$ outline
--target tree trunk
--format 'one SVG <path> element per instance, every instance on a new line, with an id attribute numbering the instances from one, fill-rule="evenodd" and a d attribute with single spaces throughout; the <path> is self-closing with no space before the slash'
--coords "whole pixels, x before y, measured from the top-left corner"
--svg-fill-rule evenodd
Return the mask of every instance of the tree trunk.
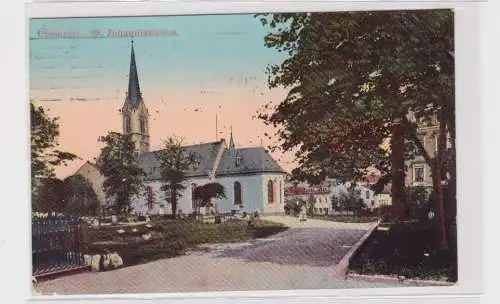
<path id="1" fill-rule="evenodd" d="M 404 135 L 405 133 L 401 118 L 394 118 L 391 141 L 391 168 L 392 184 L 391 188 L 392 204 L 392 215 L 394 220 L 402 220 L 405 215 L 405 154 L 405 143 Z"/>
<path id="2" fill-rule="evenodd" d="M 170 198 L 171 204 L 173 218 L 174 217 L 176 216 L 177 208 L 177 198 L 175 190 L 172 190 L 171 195 L 171 200 Z"/>
<path id="3" fill-rule="evenodd" d="M 436 197 L 436 202 L 438 214 L 437 224 L 438 242 L 439 248 L 442 250 L 447 250 L 448 246 L 446 230 L 444 202 L 443 193 L 442 180 L 443 162 L 443 158 L 446 140 L 446 124 L 444 120 L 443 114 L 443 110 L 439 110 L 439 127 L 438 146 L 435 164 L 435 172 L 434 185 Z"/>

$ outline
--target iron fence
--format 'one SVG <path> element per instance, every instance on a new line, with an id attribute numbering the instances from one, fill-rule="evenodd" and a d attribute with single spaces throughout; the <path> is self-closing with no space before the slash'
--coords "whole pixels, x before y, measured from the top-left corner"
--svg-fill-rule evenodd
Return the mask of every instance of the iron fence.
<path id="1" fill-rule="evenodd" d="M 44 218 L 32 218 L 32 272 L 33 276 L 38 276 L 51 273 L 79 268 L 84 266 L 82 239 L 82 224 L 79 219 L 70 217 L 48 217 Z"/>

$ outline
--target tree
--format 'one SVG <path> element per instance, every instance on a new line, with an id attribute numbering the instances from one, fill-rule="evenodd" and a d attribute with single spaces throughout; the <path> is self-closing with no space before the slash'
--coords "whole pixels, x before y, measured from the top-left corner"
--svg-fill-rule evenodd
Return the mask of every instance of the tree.
<path id="1" fill-rule="evenodd" d="M 270 32 L 265 38 L 265 46 L 289 54 L 281 64 L 268 66 L 269 88 L 281 86 L 289 89 L 288 96 L 275 107 L 267 107 L 272 113 L 264 112 L 259 116 L 267 123 L 279 127 L 277 135 L 281 141 L 279 147 L 286 152 L 298 148 L 299 167 L 293 173 L 303 177 L 334 176 L 342 180 L 358 180 L 366 174 L 366 168 L 372 166 L 390 178 L 392 185 L 393 217 L 400 220 L 404 215 L 405 197 L 404 187 L 405 171 L 405 160 L 416 154 L 423 155 L 432 168 L 435 179 L 435 188 L 439 190 L 441 180 L 439 167 L 443 153 L 444 131 L 454 132 L 452 125 L 454 115 L 453 86 L 454 58 L 449 54 L 453 52 L 453 13 L 448 10 L 412 11 L 360 12 L 304 14 L 270 14 L 258 15 L 264 25 L 269 27 Z M 438 167 L 425 150 L 417 131 L 418 124 L 439 113 L 440 129 Z M 418 118 L 414 121 L 410 120 L 407 116 L 411 112 Z M 446 241 L 441 238 L 441 248 L 446 249 Z M 441 222 L 438 229 L 444 229 Z M 383 145 L 388 138 L 388 145 Z"/>
<path id="2" fill-rule="evenodd" d="M 68 177 L 63 181 L 64 193 L 64 213 L 76 215 L 95 215 L 100 205 L 98 198 L 89 180 L 80 175 L 73 175 Z"/>
<path id="3" fill-rule="evenodd" d="M 181 139 L 176 137 L 171 137 L 164 142 L 164 148 L 156 153 L 157 158 L 159 159 L 160 163 L 161 176 L 163 183 L 160 189 L 165 193 L 165 197 L 168 203 L 170 203 L 172 208 L 172 214 L 175 216 L 177 212 L 177 206 L 178 200 L 182 195 L 181 191 L 185 189 L 184 181 L 186 180 L 186 172 L 191 168 L 197 164 L 199 160 L 199 156 L 192 152 L 188 152 L 183 148 Z"/>
<path id="4" fill-rule="evenodd" d="M 75 159 L 78 157 L 71 153 L 62 151 L 57 149 L 58 145 L 59 129 L 58 117 L 52 118 L 48 116 L 45 109 L 41 106 L 36 106 L 33 100 L 30 103 L 30 125 L 31 153 L 31 183 L 32 191 L 36 190 L 36 181 L 48 178 L 54 178 L 54 166 L 67 165 L 67 162 Z"/>
<path id="5" fill-rule="evenodd" d="M 197 186 L 194 190 L 193 198 L 197 203 L 197 208 L 205 207 L 207 206 L 211 207 L 212 203 L 212 199 L 221 199 L 226 198 L 224 186 L 219 183 L 213 182 L 212 183 L 208 183 L 201 186 Z M 199 214 L 199 209 L 198 212 Z"/>
<path id="6" fill-rule="evenodd" d="M 64 202 L 65 193 L 64 184 L 60 179 L 52 177 L 48 177 L 40 180 L 32 199 L 32 207 L 33 211 L 50 213 L 51 212 L 56 212 L 60 213 L 63 212 L 65 207 Z"/>
<path id="7" fill-rule="evenodd" d="M 312 195 L 311 194 L 308 198 L 306 206 L 306 211 L 307 215 L 312 216 L 310 217 L 314 216 L 314 211 L 315 201 L 316 201 L 314 196 Z"/>
<path id="8" fill-rule="evenodd" d="M 97 160 L 96 164 L 104 178 L 103 189 L 107 198 L 114 199 L 112 206 L 115 211 L 126 215 L 132 210 L 131 203 L 132 198 L 142 193 L 144 189 L 144 180 L 145 174 L 143 170 L 139 165 L 136 158 L 134 142 L 129 134 L 125 135 L 114 132 L 110 132 L 105 136 L 100 137 L 99 141 L 105 144 Z"/>

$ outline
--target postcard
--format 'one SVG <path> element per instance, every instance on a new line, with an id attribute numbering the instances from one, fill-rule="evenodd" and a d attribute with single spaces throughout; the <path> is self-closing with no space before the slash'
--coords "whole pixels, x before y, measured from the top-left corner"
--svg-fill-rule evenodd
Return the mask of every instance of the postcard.
<path id="1" fill-rule="evenodd" d="M 453 287 L 458 283 L 457 202 L 454 11 L 449 9 L 417 10 L 239 14 L 30 19 L 29 56 L 31 143 L 32 278 L 34 295 L 83 295 L 272 290 L 315 290 L 396 287 Z"/>

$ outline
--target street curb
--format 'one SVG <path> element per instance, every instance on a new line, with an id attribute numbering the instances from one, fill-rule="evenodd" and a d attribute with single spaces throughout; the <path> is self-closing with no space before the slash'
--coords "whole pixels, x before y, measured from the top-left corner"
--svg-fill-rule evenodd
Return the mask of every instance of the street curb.
<path id="1" fill-rule="evenodd" d="M 373 232 L 377 228 L 381 222 L 379 219 L 376 224 L 372 227 L 359 239 L 357 243 L 355 243 L 342 259 L 338 263 L 333 266 L 332 274 L 334 278 L 346 278 L 349 264 L 350 260 L 354 254 Z"/>
<path id="2" fill-rule="evenodd" d="M 441 281 L 428 280 L 412 279 L 408 279 L 399 277 L 384 275 L 365 275 L 354 273 L 348 273 L 345 278 L 367 281 L 367 282 L 384 283 L 400 283 L 409 285 L 414 286 L 440 286 L 447 287 L 456 286 L 456 283 Z"/>

